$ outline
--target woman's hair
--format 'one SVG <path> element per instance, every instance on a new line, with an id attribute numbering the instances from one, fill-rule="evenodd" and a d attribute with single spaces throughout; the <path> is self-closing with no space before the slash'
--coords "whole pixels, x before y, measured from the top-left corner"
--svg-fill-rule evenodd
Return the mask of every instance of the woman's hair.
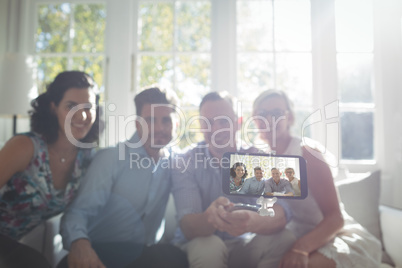
<path id="1" fill-rule="evenodd" d="M 253 112 L 253 115 L 256 115 L 257 109 L 263 101 L 264 101 L 269 98 L 276 97 L 280 97 L 285 101 L 289 114 L 294 118 L 293 104 L 284 91 L 270 89 L 263 92 L 254 100 L 252 112 Z"/>
<path id="2" fill-rule="evenodd" d="M 294 173 L 294 169 L 290 167 L 286 167 L 288 168 L 285 168 L 285 173 L 289 170 L 290 172 L 291 170 L 293 174 Z"/>
<path id="3" fill-rule="evenodd" d="M 244 164 L 240 162 L 236 162 L 230 169 L 230 173 L 231 177 L 235 178 L 236 176 L 236 174 L 235 169 L 239 166 L 245 167 L 244 168 L 244 172 L 245 170 L 243 177 L 242 175 L 242 179 L 246 178 L 248 174 L 247 169 L 245 165 L 246 164 Z"/>
<path id="4" fill-rule="evenodd" d="M 99 98 L 96 85 L 91 77 L 86 73 L 78 71 L 66 71 L 58 74 L 52 83 L 47 86 L 47 91 L 41 94 L 35 99 L 30 102 L 33 109 L 29 112 L 30 116 L 30 121 L 31 131 L 40 134 L 47 143 L 52 143 L 56 141 L 58 137 L 59 123 L 56 115 L 51 110 L 51 105 L 52 101 L 57 107 L 63 98 L 66 91 L 72 88 L 86 89 L 89 88 L 96 94 L 96 118 L 92 127 L 86 136 L 80 141 L 85 142 L 92 142 L 98 140 L 100 124 Z"/>

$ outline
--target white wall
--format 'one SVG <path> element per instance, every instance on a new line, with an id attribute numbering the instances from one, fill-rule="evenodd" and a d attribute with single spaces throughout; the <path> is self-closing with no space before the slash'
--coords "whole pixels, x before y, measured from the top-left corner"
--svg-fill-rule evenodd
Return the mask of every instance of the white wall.
<path id="1" fill-rule="evenodd" d="M 7 43 L 2 40 L 7 40 L 7 18 L 8 7 L 9 5 L 8 0 L 0 0 L 0 41 L 0 54 L 0 58 L 3 56 L 6 51 L 7 47 Z M 10 137 L 7 133 L 11 133 L 12 129 L 10 125 L 9 127 L 11 121 L 3 116 L 0 116 L 0 147 L 4 144 L 5 140 Z"/>
<path id="2" fill-rule="evenodd" d="M 26 52 L 22 39 L 26 34 L 27 27 L 26 26 L 26 21 L 20 18 L 26 18 L 26 6 L 24 0 L 0 0 L 0 61 L 6 52 Z M 13 134 L 13 124 L 12 115 L 0 115 L 0 148 Z M 17 132 L 24 132 L 29 130 L 29 121 L 26 116 L 23 118 L 17 118 Z"/>

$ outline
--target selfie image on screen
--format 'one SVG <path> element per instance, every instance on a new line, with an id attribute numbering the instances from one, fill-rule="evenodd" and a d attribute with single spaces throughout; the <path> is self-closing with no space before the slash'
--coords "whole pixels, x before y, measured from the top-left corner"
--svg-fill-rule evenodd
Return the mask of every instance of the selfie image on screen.
<path id="1" fill-rule="evenodd" d="M 257 196 L 264 196 L 268 197 L 272 196 L 294 198 L 303 198 L 307 195 L 303 191 L 307 192 L 306 186 L 305 163 L 304 158 L 297 156 L 281 156 L 254 154 L 247 154 L 233 153 L 228 156 L 230 167 L 223 176 L 226 176 L 226 182 L 230 182 L 223 187 L 227 187 L 225 192 L 231 194 L 239 194 Z"/>

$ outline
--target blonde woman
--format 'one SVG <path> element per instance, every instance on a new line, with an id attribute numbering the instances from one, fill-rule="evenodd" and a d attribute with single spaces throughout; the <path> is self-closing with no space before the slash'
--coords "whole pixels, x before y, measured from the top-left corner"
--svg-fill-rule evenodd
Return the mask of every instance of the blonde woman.
<path id="1" fill-rule="evenodd" d="M 253 105 L 253 115 L 262 139 L 278 154 L 297 155 L 303 156 L 307 160 L 308 196 L 303 200 L 287 200 L 293 215 L 292 221 L 287 226 L 297 237 L 296 241 L 282 259 L 280 268 L 289 267 L 355 267 L 358 262 L 360 267 L 378 267 L 381 256 L 381 246 L 379 241 L 365 229 L 344 212 L 341 208 L 330 170 L 324 159 L 310 153 L 308 148 L 301 143 L 301 139 L 292 136 L 290 129 L 295 120 L 291 103 L 284 92 L 272 90 L 268 90 L 258 96 Z"/>
<path id="2" fill-rule="evenodd" d="M 296 196 L 300 196 L 301 195 L 300 184 L 300 180 L 294 176 L 295 173 L 293 168 L 288 167 L 288 168 L 285 169 L 285 174 L 290 183 L 291 184 L 294 191 L 294 195 Z"/>

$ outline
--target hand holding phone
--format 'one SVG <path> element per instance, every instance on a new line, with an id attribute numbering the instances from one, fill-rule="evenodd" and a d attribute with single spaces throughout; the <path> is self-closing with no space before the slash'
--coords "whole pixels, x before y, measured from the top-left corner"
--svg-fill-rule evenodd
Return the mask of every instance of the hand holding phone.
<path id="1" fill-rule="evenodd" d="M 256 205 L 245 204 L 241 203 L 237 203 L 232 206 L 228 207 L 227 211 L 244 210 L 248 210 L 258 212 L 258 211 L 260 207 Z"/>

